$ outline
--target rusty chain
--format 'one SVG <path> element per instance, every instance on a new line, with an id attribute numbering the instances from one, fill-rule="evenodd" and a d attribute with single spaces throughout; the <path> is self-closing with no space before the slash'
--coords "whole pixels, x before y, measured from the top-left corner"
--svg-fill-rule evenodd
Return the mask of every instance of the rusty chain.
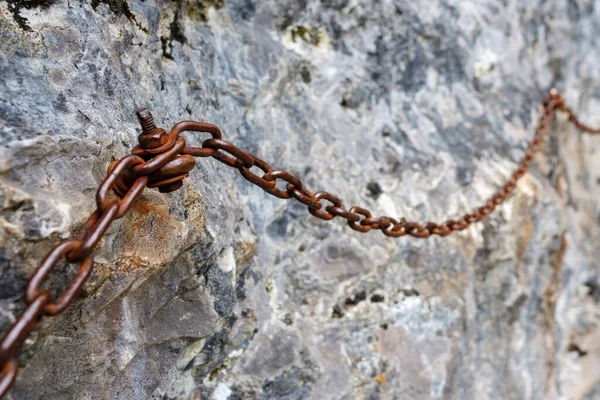
<path id="1" fill-rule="evenodd" d="M 593 129 L 582 123 L 566 104 L 560 93 L 552 89 L 542 103 L 542 112 L 529 148 L 511 177 L 489 201 L 474 211 L 455 220 L 449 220 L 442 223 L 418 223 L 395 219 L 387 216 L 373 217 L 369 210 L 355 206 L 345 210 L 339 197 L 327 192 L 310 192 L 299 178 L 283 170 L 275 170 L 264 160 L 222 139 L 221 131 L 217 126 L 203 122 L 184 121 L 177 123 L 168 134 L 155 126 L 151 114 L 144 109 L 137 112 L 143 130 L 139 138 L 139 145 L 134 148 L 131 154 L 110 165 L 107 176 L 99 186 L 96 196 L 96 209 L 74 238 L 61 243 L 50 251 L 30 278 L 25 291 L 26 309 L 5 335 L 0 345 L 0 363 L 2 370 L 0 377 L 0 399 L 7 392 L 17 376 L 19 352 L 27 338 L 43 316 L 54 316 L 62 312 L 71 303 L 91 274 L 94 262 L 93 251 L 113 221 L 124 216 L 145 188 L 157 188 L 162 192 L 170 192 L 180 188 L 183 180 L 195 166 L 195 157 L 212 157 L 230 167 L 236 168 L 245 179 L 272 195 L 284 199 L 294 199 L 307 206 L 310 213 L 317 218 L 328 221 L 338 217 L 345 219 L 351 228 L 362 233 L 375 229 L 390 237 L 411 236 L 419 238 L 427 238 L 433 235 L 446 236 L 453 232 L 466 229 L 472 224 L 483 220 L 500 204 L 505 201 L 515 188 L 518 180 L 524 175 L 541 145 L 556 111 L 566 112 L 570 122 L 583 132 L 590 134 L 600 134 L 600 129 Z M 51 292 L 42 288 L 47 277 L 63 258 L 69 263 L 80 264 L 66 288 L 54 300 Z M 201 147 L 189 147 L 180 134 L 186 131 L 208 133 L 212 136 L 203 142 Z M 263 172 L 262 177 L 251 170 L 254 166 Z M 285 183 L 285 191 L 277 187 L 278 180 Z M 118 199 L 109 197 L 112 190 L 118 195 Z"/>

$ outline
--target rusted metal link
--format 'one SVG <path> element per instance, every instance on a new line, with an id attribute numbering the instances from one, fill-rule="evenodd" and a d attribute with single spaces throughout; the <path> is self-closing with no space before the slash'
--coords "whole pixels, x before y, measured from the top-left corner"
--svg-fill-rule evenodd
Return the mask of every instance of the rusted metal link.
<path id="1" fill-rule="evenodd" d="M 359 224 L 356 223 L 359 221 L 348 220 L 348 225 L 354 230 L 365 233 L 371 230 L 372 226 L 370 225 L 363 224 L 364 220 Z M 367 219 L 371 219 L 371 214 L 369 210 L 355 206 L 348 211 L 352 214 L 363 215 Z"/>
<path id="2" fill-rule="evenodd" d="M 172 148 L 165 152 L 157 155 L 152 158 L 148 161 L 143 163 L 138 163 L 134 164 L 131 170 L 132 174 L 136 176 L 146 176 L 151 174 L 159 169 L 175 158 L 179 154 L 183 151 L 186 146 L 186 142 L 182 137 L 177 138 L 175 145 Z M 136 157 L 135 155 L 130 157 Z"/>
<path id="3" fill-rule="evenodd" d="M 352 213 L 343 209 L 342 207 L 334 206 L 327 206 L 326 209 L 327 212 L 336 216 L 339 217 L 343 218 L 350 222 L 359 222 L 361 218 L 358 214 Z"/>
<path id="4" fill-rule="evenodd" d="M 202 147 L 217 150 L 212 156 L 214 158 L 231 167 L 238 168 L 244 167 L 249 168 L 253 167 L 254 162 L 253 158 L 246 152 L 240 149 L 231 143 L 221 139 L 208 139 L 203 142 Z"/>
<path id="5" fill-rule="evenodd" d="M 314 198 L 319 200 L 323 199 L 331 202 L 333 207 L 337 208 L 341 208 L 341 200 L 335 196 L 329 193 L 325 192 L 316 192 Z M 330 212 L 326 212 L 320 211 L 321 206 L 319 209 L 315 208 L 309 208 L 309 212 L 314 216 L 320 219 L 327 221 L 331 220 L 337 216 L 337 215 Z"/>
<path id="6" fill-rule="evenodd" d="M 248 168 L 242 166 L 239 169 L 240 174 L 247 180 L 252 183 L 261 188 L 267 192 L 275 188 L 276 184 L 276 180 L 269 181 L 259 176 L 254 173 Z M 265 174 L 269 173 L 273 170 L 269 164 L 254 155 L 250 154 L 253 159 L 253 166 L 260 168 Z"/>
<path id="7" fill-rule="evenodd" d="M 318 210 L 322 208 L 322 205 L 319 199 L 315 198 L 314 194 L 306 189 L 298 189 L 294 184 L 288 183 L 286 187 L 288 193 L 299 202 L 305 205 L 310 209 Z"/>
<path id="8" fill-rule="evenodd" d="M 61 258 L 66 257 L 69 252 L 76 250 L 83 244 L 75 240 L 68 240 L 55 247 L 45 258 L 30 279 L 26 289 L 26 300 L 30 305 L 44 293 L 46 293 L 50 296 L 50 292 L 42 292 L 41 287 L 42 284 Z M 83 259 L 80 267 L 71 280 L 67 288 L 61 293 L 56 301 L 45 305 L 43 310 L 46 315 L 56 315 L 66 308 L 70 303 L 90 274 L 93 266 L 93 257 L 89 255 Z"/>
<path id="9" fill-rule="evenodd" d="M 18 361 L 16 357 L 7 360 L 3 363 L 1 371 L 0 380 L 0 399 L 7 392 L 15 380 L 17 375 L 18 367 Z"/>
<path id="10" fill-rule="evenodd" d="M 81 261 L 90 255 L 111 224 L 116 219 L 120 207 L 118 203 L 114 202 L 107 208 L 104 211 L 97 209 L 88 220 L 81 229 L 75 240 L 80 244 L 78 247 L 66 254 L 66 258 L 68 262 L 73 263 Z"/>
<path id="11" fill-rule="evenodd" d="M 51 296 L 49 292 L 42 292 L 26 309 L 9 331 L 6 333 L 0 346 L 0 362 L 4 363 L 7 360 L 15 358 L 22 344 L 37 324 L 43 313 L 45 305 L 50 302 Z"/>
<path id="12" fill-rule="evenodd" d="M 120 200 L 109 199 L 110 190 L 118 192 L 118 185 L 125 185 L 124 178 L 132 175 L 132 167 L 145 164 L 145 160 L 138 156 L 130 155 L 111 165 L 107 176 L 99 186 L 96 196 L 97 208 L 88 219 L 74 239 L 63 242 L 51 250 L 38 267 L 28 282 L 25 296 L 28 306 L 26 310 L 5 335 L 0 344 L 0 362 L 2 366 L 2 376 L 0 376 L 0 398 L 5 394 L 16 377 L 17 355 L 24 342 L 43 315 L 56 315 L 64 311 L 74 299 L 91 274 L 93 266 L 93 250 L 114 220 L 122 217 L 130 208 L 132 204 L 145 188 L 149 176 L 140 176 L 134 179 L 130 186 L 122 188 Z M 67 262 L 81 262 L 80 266 L 71 278 L 67 286 L 53 302 L 51 292 L 42 289 L 43 284 L 56 265 L 64 257 Z"/>
<path id="13" fill-rule="evenodd" d="M 129 168 L 135 165 L 140 165 L 144 164 L 144 160 L 141 157 L 133 155 L 129 155 L 110 165 L 108 169 L 108 174 L 104 181 L 100 185 L 96 193 L 96 198 L 97 208 L 102 211 L 108 207 L 112 201 L 109 197 L 111 190 L 113 190 L 121 197 L 125 196 L 131 185 L 127 185 L 124 180 L 118 178 L 124 178 L 129 170 Z"/>
<path id="14" fill-rule="evenodd" d="M 361 221 L 361 224 L 371 226 L 372 229 L 379 229 L 383 230 L 386 229 L 392 225 L 392 223 L 389 217 L 383 216 L 382 217 L 376 218 L 368 217 Z"/>
<path id="15" fill-rule="evenodd" d="M 205 157 L 210 156 L 230 166 L 238 169 L 243 177 L 274 196 L 284 199 L 294 198 L 306 206 L 312 215 L 323 220 L 331 220 L 337 217 L 345 218 L 351 228 L 360 232 L 367 232 L 373 229 L 381 230 L 386 236 L 397 237 L 408 235 L 419 238 L 427 238 L 433 235 L 447 236 L 453 232 L 467 229 L 471 224 L 482 221 L 499 205 L 505 201 L 516 187 L 516 183 L 526 172 L 535 154 L 540 148 L 556 109 L 568 113 L 570 121 L 578 128 L 587 133 L 594 134 L 600 132 L 581 123 L 573 113 L 565 104 L 563 97 L 555 90 L 550 90 L 542 103 L 543 109 L 528 150 L 524 156 L 508 182 L 482 206 L 472 213 L 464 215 L 456 220 L 450 220 L 440 224 L 430 222 L 423 224 L 412 222 L 398 222 L 390 217 L 372 217 L 368 210 L 357 207 L 345 210 L 338 198 L 325 192 L 318 192 L 314 194 L 306 189 L 300 179 L 282 170 L 275 170 L 267 163 L 253 154 L 245 152 L 234 145 L 221 139 L 220 131 L 214 128 L 209 133 L 213 134 L 213 139 L 204 140 L 202 149 L 186 147 L 185 153 Z M 286 191 L 276 187 L 277 178 L 286 182 Z M 254 165 L 264 172 L 262 178 L 250 170 Z M 334 204 L 326 206 L 324 212 L 321 199 L 327 200 Z M 194 130 L 207 132 L 206 127 L 195 127 Z M 177 129 L 178 134 L 185 130 L 183 125 Z"/>
<path id="16" fill-rule="evenodd" d="M 178 155 L 159 169 L 153 172 L 148 178 L 147 187 L 152 188 L 158 188 L 160 192 L 166 193 L 174 191 L 180 188 L 183 184 L 183 179 L 189 176 L 189 172 L 195 167 L 196 161 L 194 157 L 190 155 L 185 154 L 183 155 Z"/>
<path id="17" fill-rule="evenodd" d="M 183 121 L 176 124 L 169 133 L 155 126 L 151 113 L 145 110 L 138 110 L 137 114 L 142 126 L 142 132 L 139 136 L 139 145 L 133 149 L 131 154 L 110 165 L 106 177 L 101 183 L 96 194 L 97 207 L 74 238 L 60 244 L 50 251 L 31 277 L 26 289 L 27 308 L 8 331 L 0 343 L 0 398 L 8 391 L 17 374 L 19 350 L 42 316 L 59 314 L 72 302 L 93 271 L 93 252 L 113 221 L 124 216 L 146 187 L 157 187 L 162 193 L 177 190 L 196 164 L 194 157 L 212 157 L 229 166 L 237 169 L 244 178 L 274 196 L 284 199 L 293 198 L 307 206 L 309 213 L 320 219 L 328 221 L 338 217 L 345 219 L 353 231 L 366 232 L 375 229 L 390 237 L 400 237 L 408 235 L 419 238 L 427 238 L 433 235 L 446 236 L 453 232 L 466 229 L 472 224 L 484 220 L 493 210 L 507 199 L 515 188 L 519 179 L 526 173 L 535 153 L 539 149 L 548 130 L 555 111 L 565 112 L 576 128 L 588 134 L 600 134 L 600 129 L 594 129 L 582 123 L 566 104 L 562 96 L 556 90 L 551 90 L 542 103 L 543 109 L 528 150 L 509 180 L 485 204 L 474 211 L 455 220 L 449 220 L 439 224 L 432 222 L 421 224 L 387 216 L 373 217 L 369 210 L 355 206 L 346 211 L 338 197 L 324 191 L 313 193 L 306 189 L 299 178 L 283 170 L 275 170 L 264 160 L 222 139 L 222 133 L 217 126 L 203 122 Z M 64 258 L 68 263 L 81 263 L 65 288 L 53 302 L 51 292 L 41 288 L 56 264 Z M 202 147 L 189 147 L 181 134 L 187 131 L 211 134 L 211 138 L 203 140 Z M 277 187 L 277 180 L 285 181 L 285 190 Z M 112 190 L 121 198 L 115 200 L 109 196 Z M 262 176 L 252 172 L 252 167 L 262 171 Z"/>
<path id="18" fill-rule="evenodd" d="M 291 174 L 286 171 L 280 170 L 275 170 L 264 174 L 263 179 L 267 181 L 271 181 L 275 183 L 277 179 L 281 179 L 291 185 L 296 189 L 301 190 L 303 189 L 303 185 L 300 179 Z M 271 194 L 276 197 L 284 199 L 288 199 L 292 197 L 289 190 L 281 190 L 274 186 L 272 189 L 267 189 L 266 192 Z"/>

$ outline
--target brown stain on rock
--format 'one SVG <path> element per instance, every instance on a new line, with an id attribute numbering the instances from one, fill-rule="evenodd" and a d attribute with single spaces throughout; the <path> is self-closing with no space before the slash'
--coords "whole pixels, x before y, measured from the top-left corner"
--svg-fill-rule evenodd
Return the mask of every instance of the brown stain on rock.
<path id="1" fill-rule="evenodd" d="M 564 258 L 568 245 L 568 239 L 566 233 L 562 233 L 561 242 L 559 247 L 552 257 L 552 264 L 553 270 L 552 277 L 544 293 L 544 325 L 543 329 L 545 337 L 545 345 L 548 354 L 547 367 L 548 375 L 546 379 L 547 385 L 551 385 L 554 381 L 553 376 L 556 367 L 555 350 L 555 342 L 553 329 L 554 323 L 554 316 L 560 281 L 560 276 L 564 262 Z M 550 390 L 550 386 L 546 386 L 546 392 Z"/>
<path id="2" fill-rule="evenodd" d="M 527 218 L 522 221 L 521 226 L 517 234 L 516 253 L 516 257 L 519 262 L 523 261 L 527 246 L 530 241 L 534 231 L 534 227 L 531 218 Z"/>
<path id="3" fill-rule="evenodd" d="M 553 265 L 553 272 L 552 279 L 545 291 L 545 299 L 547 305 L 554 305 L 556 301 L 556 295 L 559 282 L 560 274 L 563 266 L 563 262 L 566 251 L 568 247 L 568 239 L 566 233 L 563 233 L 560 245 L 556 252 L 554 253 L 552 267 Z"/>
<path id="4" fill-rule="evenodd" d="M 184 187 L 183 206 L 186 211 L 184 220 L 179 220 L 169 212 L 169 206 L 164 197 L 154 190 L 148 190 L 132 204 L 131 208 L 124 218 L 115 224 L 116 234 L 112 235 L 112 240 L 105 240 L 98 246 L 102 248 L 111 247 L 107 262 L 98 262 L 95 266 L 93 276 L 85 287 L 86 297 L 102 286 L 106 280 L 115 277 L 119 279 L 127 279 L 123 276 L 141 272 L 142 274 L 159 272 L 190 246 L 200 240 L 205 224 L 204 202 L 201 196 L 187 180 Z M 143 270 L 157 270 L 148 272 Z"/>
<path id="5" fill-rule="evenodd" d="M 186 187 L 184 197 L 184 206 L 189 205 L 190 209 L 186 208 L 185 219 L 181 220 L 170 213 L 169 205 L 162 196 L 155 192 L 149 193 L 135 202 L 126 216 L 114 243 L 114 252 L 123 255 L 124 259 L 139 260 L 142 264 L 155 265 L 162 265 L 169 262 L 178 256 L 181 252 L 194 243 L 200 238 L 200 232 L 204 229 L 205 217 L 203 207 L 203 203 L 199 194 L 190 188 Z"/>
<path id="6" fill-rule="evenodd" d="M 150 234 L 152 237 L 153 244 L 159 245 L 160 243 L 169 239 L 168 235 L 169 233 L 166 228 L 172 218 L 165 209 L 149 201 L 144 201 L 140 199 L 132 206 L 130 213 L 130 217 L 128 221 L 126 243 L 134 245 L 141 245 L 141 243 L 133 243 Z"/>
<path id="7" fill-rule="evenodd" d="M 136 256 L 124 258 L 118 258 L 114 264 L 114 270 L 129 273 L 134 271 L 138 269 L 144 269 L 149 267 L 149 263 L 141 258 Z"/>
<path id="8" fill-rule="evenodd" d="M 165 204 L 159 205 L 151 201 L 146 199 L 140 198 L 139 200 L 133 203 L 131 208 L 130 213 L 131 214 L 143 217 L 153 215 L 158 215 L 162 217 L 170 217 L 168 211 L 169 210 L 165 210 Z"/>
<path id="9" fill-rule="evenodd" d="M 252 258 L 256 251 L 256 240 L 252 241 L 241 241 L 236 244 L 234 251 L 235 260 L 238 267 L 243 266 L 248 263 L 251 258 Z"/>

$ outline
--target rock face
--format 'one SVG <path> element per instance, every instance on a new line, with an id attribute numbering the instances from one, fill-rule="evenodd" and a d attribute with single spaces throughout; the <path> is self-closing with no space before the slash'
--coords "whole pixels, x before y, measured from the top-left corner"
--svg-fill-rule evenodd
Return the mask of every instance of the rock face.
<path id="1" fill-rule="evenodd" d="M 600 2 L 592 0 L 467 1 L 281 0 L 162 1 L 94 0 L 88 2 L 10 0 L 0 2 L 0 328 L 4 333 L 24 307 L 22 292 L 27 278 L 51 246 L 74 234 L 94 208 L 94 193 L 110 162 L 130 152 L 140 131 L 133 111 L 146 106 L 166 130 L 181 119 L 205 120 L 220 125 L 226 139 L 301 177 L 311 189 L 337 193 L 347 205 L 363 205 L 379 213 L 416 220 L 444 220 L 477 207 L 509 176 L 530 140 L 544 90 L 556 86 L 587 123 L 600 126 Z M 269 197 L 234 171 L 211 159 L 201 159 L 183 189 L 165 196 L 149 188 L 126 217 L 115 222 L 100 245 L 92 278 L 74 304 L 62 316 L 45 319 L 21 354 L 21 373 L 8 398 L 13 399 L 561 399 L 600 399 L 600 245 L 600 139 L 581 135 L 559 117 L 535 164 L 512 197 L 485 222 L 443 239 L 389 239 L 378 233 L 358 234 L 338 222 L 316 221 L 300 204 Z M 72 269 L 61 267 L 52 276 L 50 288 L 62 288 Z M 187 142 L 198 146 L 206 136 L 187 133 Z"/>

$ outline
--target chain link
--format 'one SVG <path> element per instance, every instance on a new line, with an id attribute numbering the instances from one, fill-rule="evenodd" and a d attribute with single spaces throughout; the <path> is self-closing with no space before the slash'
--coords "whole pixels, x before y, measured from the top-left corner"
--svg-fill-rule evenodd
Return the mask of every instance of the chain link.
<path id="1" fill-rule="evenodd" d="M 0 379 L 0 398 L 6 393 L 16 378 L 18 363 L 18 353 L 24 342 L 43 316 L 53 316 L 62 313 L 74 299 L 91 274 L 94 264 L 92 252 L 113 221 L 125 215 L 135 200 L 145 188 L 148 176 L 136 177 L 119 200 L 110 199 L 109 193 L 117 187 L 119 182 L 124 180 L 131 172 L 133 166 L 141 166 L 149 164 L 138 156 L 131 155 L 123 158 L 111 167 L 108 175 L 100 185 L 96 196 L 97 208 L 88 219 L 75 237 L 60 244 L 53 248 L 44 259 L 29 280 L 25 292 L 27 308 L 5 335 L 0 345 L 0 363 L 2 367 L 2 375 Z M 62 259 L 70 263 L 80 263 L 79 267 L 72 276 L 66 288 L 53 301 L 51 292 L 41 289 L 48 277 Z"/>
<path id="2" fill-rule="evenodd" d="M 453 232 L 467 229 L 471 224 L 482 221 L 502 203 L 507 199 L 516 187 L 517 182 L 526 172 L 535 154 L 540 148 L 547 133 L 556 110 L 568 113 L 569 120 L 580 130 L 589 134 L 600 134 L 600 129 L 593 129 L 579 121 L 576 115 L 567 107 L 561 94 L 553 89 L 548 94 L 542 104 L 542 112 L 535 131 L 535 135 L 521 161 L 509 180 L 485 204 L 474 211 L 455 220 L 451 219 L 442 223 L 427 222 L 422 223 L 403 221 L 399 222 L 392 217 L 384 216 L 376 218 L 366 209 L 355 206 L 346 211 L 338 197 L 326 192 L 313 193 L 306 189 L 300 179 L 283 170 L 275 170 L 267 163 L 253 154 L 246 152 L 223 140 L 207 139 L 202 146 L 218 151 L 214 153 L 202 152 L 203 149 L 186 147 L 184 152 L 202 157 L 210 156 L 234 168 L 238 168 L 243 177 L 273 196 L 284 199 L 293 198 L 307 206 L 313 216 L 328 221 L 338 217 L 345 219 L 352 230 L 367 232 L 371 230 L 381 230 L 386 236 L 397 237 L 408 235 L 419 238 L 427 238 L 434 235 L 447 236 Z M 249 170 L 254 165 L 264 172 L 262 178 Z M 286 182 L 286 190 L 278 189 L 276 185 L 278 179 Z M 324 211 L 321 198 L 334 204 L 326 206 Z M 221 151 L 225 151 L 233 156 L 226 155 Z"/>
<path id="3" fill-rule="evenodd" d="M 555 90 L 551 90 L 544 100 L 541 115 L 528 150 L 509 180 L 485 204 L 474 211 L 455 220 L 448 220 L 440 224 L 432 222 L 420 223 L 398 220 L 387 216 L 373 217 L 369 210 L 355 206 L 346 211 L 339 197 L 324 191 L 314 193 L 306 189 L 299 178 L 283 170 L 275 170 L 264 160 L 222 139 L 221 131 L 217 126 L 203 122 L 183 121 L 176 124 L 168 134 L 154 126 L 151 114 L 144 110 L 137 111 L 143 128 L 139 146 L 133 149 L 131 154 L 112 164 L 109 168 L 107 176 L 100 184 L 96 194 L 97 207 L 73 239 L 63 242 L 50 251 L 30 278 L 25 293 L 27 308 L 5 335 L 0 344 L 0 399 L 7 392 L 16 378 L 18 366 L 18 353 L 26 339 L 44 315 L 51 316 L 62 313 L 74 299 L 91 274 L 93 267 L 93 251 L 114 220 L 123 217 L 146 187 L 156 187 L 162 192 L 177 190 L 195 165 L 195 157 L 211 157 L 239 171 L 244 178 L 273 196 L 284 199 L 294 199 L 306 206 L 310 214 L 322 220 L 329 221 L 339 217 L 345 220 L 351 229 L 361 232 L 379 230 L 388 237 L 412 236 L 419 238 L 427 238 L 433 235 L 447 236 L 453 232 L 465 230 L 472 224 L 483 220 L 511 195 L 520 179 L 526 172 L 535 154 L 541 146 L 556 111 L 566 112 L 570 122 L 581 131 L 590 134 L 600 134 L 600 129 L 594 129 L 582 123 L 565 103 L 563 97 Z M 51 292 L 41 289 L 51 272 L 62 259 L 69 263 L 79 263 L 79 267 L 72 276 L 66 288 L 53 300 Z M 191 131 L 210 134 L 211 138 L 204 140 L 201 147 L 189 147 L 180 133 Z M 285 184 L 285 190 L 276 187 L 278 180 Z M 253 166 L 262 171 L 262 177 L 252 171 Z M 115 200 L 109 196 L 114 191 L 120 198 Z"/>

